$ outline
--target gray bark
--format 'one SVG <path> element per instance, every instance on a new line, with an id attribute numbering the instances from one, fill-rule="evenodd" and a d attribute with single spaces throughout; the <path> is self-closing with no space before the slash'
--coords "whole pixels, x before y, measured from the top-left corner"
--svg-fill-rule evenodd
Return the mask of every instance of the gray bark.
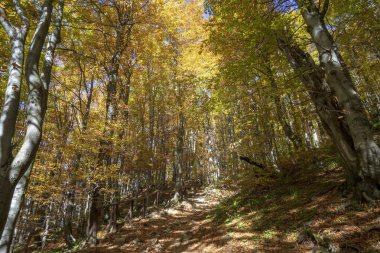
<path id="1" fill-rule="evenodd" d="M 185 127 L 185 117 L 184 112 L 181 111 L 179 114 L 179 123 L 177 137 L 176 159 L 177 175 L 177 182 L 176 180 L 177 189 L 180 189 L 182 185 L 183 162 L 184 149 Z M 183 108 L 179 109 L 182 110 L 182 109 Z"/>
<path id="2" fill-rule="evenodd" d="M 11 45 L 10 59 L 8 67 L 9 76 L 6 90 L 4 103 L 0 118 L 0 187 L 2 190 L 0 193 L 0 234 L 2 234 L 7 218 L 12 196 L 16 183 L 11 183 L 9 179 L 9 166 L 13 159 L 12 152 L 12 139 L 14 134 L 19 105 L 21 84 L 23 71 L 25 41 L 29 26 L 29 22 L 20 6 L 19 1 L 13 1 L 17 12 L 22 21 L 21 27 L 16 27 L 7 20 L 5 12 L 1 7 L 0 10 L 0 21 L 3 28 L 4 28 L 10 39 Z"/>
<path id="3" fill-rule="evenodd" d="M 14 109 L 19 106 L 19 90 L 21 83 L 22 69 L 23 61 L 20 65 L 11 61 L 10 74 L 12 93 L 6 95 L 6 101 L 2 115 L 2 127 L 0 127 L 1 132 L 11 132 L 10 137 L 0 140 L 2 147 L 2 154 L 8 154 L 6 159 L 2 155 L 0 160 L 7 161 L 1 168 L 0 181 L 0 186 L 3 190 L 0 194 L 0 233 L 2 234 L 6 223 L 15 189 L 21 179 L 32 165 L 41 139 L 43 121 L 47 106 L 47 99 L 48 89 L 55 48 L 58 38 L 60 27 L 60 22 L 50 37 L 47 46 L 42 76 L 40 78 L 39 67 L 39 62 L 43 46 L 48 33 L 51 19 L 52 7 L 52 0 L 46 0 L 42 9 L 40 18 L 29 48 L 25 66 L 28 89 L 27 120 L 27 125 L 25 139 L 15 157 L 13 159 L 10 148 L 10 143 L 13 136 L 15 125 L 15 121 L 18 111 Z M 26 27 L 25 34 L 27 31 L 28 21 L 18 1 L 13 1 L 17 12 L 21 18 Z M 12 53 L 18 54 L 18 60 L 21 60 L 20 50 L 23 56 L 23 47 L 25 43 L 25 38 L 24 41 L 19 40 L 16 50 Z M 2 17 L 0 20 L 8 33 L 9 27 L 4 19 L 3 12 L 0 11 Z M 9 33 L 11 41 L 14 34 L 11 30 Z M 20 206 L 14 208 L 13 212 L 19 210 Z M 4 151 L 3 147 L 9 148 L 9 151 Z M 61 20 L 63 16 L 58 14 Z M 17 76 L 16 80 L 11 78 Z M 17 79 L 21 82 L 16 83 Z M 15 72 L 14 69 L 20 69 Z M 26 186 L 27 182 L 22 185 Z M 63 4 L 63 0 L 59 1 Z M 62 14 L 62 8 L 60 13 Z"/>
<path id="4" fill-rule="evenodd" d="M 355 156 L 358 162 L 356 170 L 362 181 L 359 186 L 358 191 L 361 191 L 365 198 L 380 198 L 380 193 L 379 189 L 380 181 L 380 149 L 374 140 L 369 121 L 348 69 L 332 36 L 327 29 L 324 19 L 327 9 L 329 1 L 325 1 L 324 8 L 320 11 L 313 1 L 309 0 L 304 4 L 299 4 L 303 18 L 307 26 L 307 30 L 318 50 L 320 63 L 322 69 L 328 85 L 336 99 L 342 113 L 342 119 L 347 125 L 349 134 L 352 139 L 355 151 Z"/>
<path id="5" fill-rule="evenodd" d="M 45 215 L 45 219 L 44 223 L 45 227 L 41 235 L 41 248 L 43 251 L 45 247 L 47 242 L 47 238 L 49 233 L 50 224 L 51 220 L 52 203 L 50 203 L 48 208 L 46 208 Z"/>
<path id="6" fill-rule="evenodd" d="M 89 215 L 87 229 L 87 242 L 91 245 L 95 245 L 98 243 L 97 234 L 98 230 L 100 226 L 100 223 L 102 204 L 100 192 L 100 188 L 97 184 L 92 186 L 93 188 L 91 194 L 90 192 L 90 197 L 91 201 L 89 209 Z"/>
<path id="7" fill-rule="evenodd" d="M 74 178 L 69 178 L 67 185 L 69 188 L 65 194 L 64 207 L 63 228 L 65 241 L 68 248 L 71 249 L 74 245 L 76 241 L 72 231 L 72 222 L 73 214 L 75 206 L 75 194 L 76 182 Z M 85 85 L 87 100 L 85 107 L 85 112 L 80 115 L 81 119 L 79 123 L 79 128 L 82 134 L 87 131 L 88 120 L 90 113 L 94 84 L 94 76 L 93 74 L 88 89 Z M 73 159 L 72 164 L 72 168 L 75 172 L 80 166 L 80 161 L 82 156 L 81 152 L 77 151 L 77 152 Z M 82 73 L 83 82 L 86 83 L 87 81 L 85 73 L 80 66 Z M 82 92 L 79 90 L 79 94 Z"/>
<path id="8" fill-rule="evenodd" d="M 335 144 L 345 164 L 345 166 L 350 172 L 352 180 L 358 176 L 356 172 L 357 160 L 353 146 L 352 140 L 347 130 L 347 126 L 341 119 L 341 114 L 336 106 L 335 99 L 325 81 L 323 75 L 323 70 L 317 65 L 315 63 L 311 56 L 295 45 L 291 45 L 291 44 L 279 38 L 279 45 L 281 50 L 283 51 L 294 70 L 299 74 L 299 78 L 305 86 L 315 106 L 316 111 L 320 118 L 324 128 Z"/>
<path id="9" fill-rule="evenodd" d="M 21 209 L 22 203 L 24 199 L 24 194 L 28 183 L 28 179 L 30 175 L 33 165 L 32 163 L 19 181 L 15 189 L 12 200 L 10 209 L 6 223 L 0 242 L 0 253 L 7 253 L 12 251 L 12 241 L 14 233 L 17 220 Z"/>

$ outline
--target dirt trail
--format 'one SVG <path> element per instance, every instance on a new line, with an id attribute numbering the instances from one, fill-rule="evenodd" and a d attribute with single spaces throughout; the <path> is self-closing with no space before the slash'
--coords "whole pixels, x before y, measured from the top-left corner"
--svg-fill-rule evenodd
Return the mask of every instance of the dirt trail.
<path id="1" fill-rule="evenodd" d="M 106 235 L 97 246 L 80 251 L 81 252 L 244 252 L 244 250 L 229 249 L 228 242 L 229 239 L 221 227 L 214 223 L 208 216 L 220 199 L 220 195 L 203 192 L 199 192 L 190 197 L 185 201 L 181 202 L 177 207 L 154 212 L 149 215 L 146 219 L 135 219 L 130 222 L 125 224 L 117 233 Z"/>
<path id="2" fill-rule="evenodd" d="M 306 170 L 294 179 L 280 178 L 260 184 L 248 184 L 240 190 L 236 189 L 228 191 L 210 190 L 196 193 L 175 207 L 168 209 L 157 210 L 144 219 L 135 219 L 124 224 L 117 233 L 101 236 L 101 243 L 95 247 L 85 249 L 79 252 L 127 252 L 136 253 L 165 252 L 254 253 L 271 253 L 340 252 L 344 253 L 363 252 L 380 252 L 380 203 L 367 203 L 359 204 L 342 197 L 340 187 L 343 176 L 343 171 L 338 166 L 335 170 L 321 171 L 321 176 L 315 177 L 315 170 Z"/>

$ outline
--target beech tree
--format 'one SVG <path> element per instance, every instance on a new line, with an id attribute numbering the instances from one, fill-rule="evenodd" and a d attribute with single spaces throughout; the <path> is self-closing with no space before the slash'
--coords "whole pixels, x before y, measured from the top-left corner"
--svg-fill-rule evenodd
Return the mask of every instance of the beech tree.
<path id="1" fill-rule="evenodd" d="M 299 176 L 303 169 L 299 161 L 307 160 L 321 166 L 318 155 L 335 147 L 342 159 L 338 159 L 346 172 L 346 182 L 354 196 L 369 200 L 378 198 L 379 158 L 376 131 L 380 129 L 379 105 L 380 77 L 376 74 L 380 69 L 378 37 L 376 27 L 379 13 L 373 0 L 322 1 L 264 0 L 207 0 L 106 0 L 84 0 L 66 1 L 63 14 L 63 0 L 25 1 L 7 0 L 0 3 L 0 40 L 3 45 L 0 49 L 0 102 L 4 104 L 0 122 L 0 205 L 1 251 L 8 252 L 17 249 L 45 250 L 53 242 L 65 243 L 68 250 L 87 244 L 97 247 L 99 232 L 118 233 L 122 223 L 138 216 L 145 216 L 154 209 L 184 201 L 195 188 L 223 179 L 225 184 L 235 184 L 236 179 L 252 172 L 259 183 L 276 178 Z M 28 88 L 24 92 L 20 87 L 24 77 Z"/>
<path id="2" fill-rule="evenodd" d="M 1 16 L 0 20 L 9 37 L 11 45 L 10 59 L 8 70 L 9 74 L 6 95 L 1 118 L 1 169 L 0 187 L 2 188 L 0 199 L 0 220 L 1 250 L 5 252 L 9 251 L 11 241 L 16 222 L 22 203 L 22 199 L 41 139 L 43 122 L 47 107 L 47 101 L 55 50 L 56 46 L 59 41 L 59 35 L 63 12 L 63 0 L 61 0 L 57 9 L 56 15 L 56 19 L 53 30 L 49 36 L 49 29 L 52 17 L 53 1 L 46 1 L 42 7 L 39 21 L 36 28 L 28 50 L 25 65 L 25 75 L 28 88 L 27 119 L 25 138 L 20 148 L 15 155 L 13 155 L 14 149 L 12 143 L 12 138 L 14 134 L 16 121 L 20 104 L 20 98 L 21 84 L 23 76 L 24 62 L 24 51 L 26 39 L 30 24 L 26 13 L 18 1 L 13 1 L 14 8 L 22 22 L 20 27 L 15 26 L 8 18 L 3 8 L 0 8 Z M 47 37 L 48 38 L 45 49 L 45 58 L 43 62 L 41 75 L 39 70 L 41 53 Z"/>
<path id="3" fill-rule="evenodd" d="M 247 68 L 247 72 L 257 73 L 259 79 L 271 72 L 263 72 L 262 61 L 277 55 L 279 48 L 300 79 L 309 95 L 316 109 L 324 129 L 333 141 L 343 159 L 347 175 L 347 185 L 357 197 L 369 200 L 379 198 L 379 148 L 374 139 L 370 123 L 354 81 L 339 49 L 338 45 L 325 22 L 325 17 L 332 4 L 328 1 L 260 1 L 246 2 L 236 5 L 228 1 L 216 2 L 208 1 L 215 16 L 214 23 L 226 27 L 221 30 L 215 30 L 214 45 L 215 49 L 228 57 L 235 57 L 246 65 L 239 64 L 238 68 Z M 245 56 L 229 56 L 230 50 L 225 50 L 227 45 L 245 52 L 254 55 L 255 59 Z M 285 121 L 286 117 L 279 117 L 284 133 L 294 142 L 294 132 Z M 233 32 L 239 38 L 223 45 L 224 30 Z M 280 105 L 279 99 L 274 97 L 277 112 L 285 110 Z M 315 47 L 306 44 L 297 38 L 310 39 Z M 318 60 L 306 51 L 305 46 L 310 51 L 316 50 Z M 276 88 L 272 73 L 269 77 L 272 87 Z M 303 123 L 302 128 L 306 130 L 309 123 Z M 301 29 L 303 23 L 307 26 L 306 30 Z M 308 134 L 307 143 L 312 135 Z M 250 17 L 252 22 L 246 25 Z M 249 45 L 242 45 L 243 40 Z M 274 67 L 279 65 L 273 62 Z M 227 21 L 227 25 L 221 22 Z M 253 71 L 249 69 L 253 67 Z"/>
<path id="4" fill-rule="evenodd" d="M 330 89 L 331 94 L 336 100 L 338 109 L 341 113 L 339 120 L 343 121 L 346 127 L 342 132 L 346 130 L 349 139 L 346 144 L 340 145 L 340 151 L 350 175 L 348 179 L 351 186 L 355 187 L 355 191 L 362 195 L 367 199 L 376 199 L 380 198 L 380 150 L 374 139 L 370 124 L 361 99 L 358 93 L 350 73 L 336 43 L 327 28 L 324 20 L 329 6 L 329 0 L 325 0 L 322 8 L 318 8 L 314 1 L 298 1 L 298 5 L 300 9 L 308 31 L 318 51 L 321 71 L 324 78 Z M 332 132 L 331 135 L 338 143 L 344 139 L 337 136 L 342 134 Z M 347 151 L 352 150 L 353 152 Z"/>

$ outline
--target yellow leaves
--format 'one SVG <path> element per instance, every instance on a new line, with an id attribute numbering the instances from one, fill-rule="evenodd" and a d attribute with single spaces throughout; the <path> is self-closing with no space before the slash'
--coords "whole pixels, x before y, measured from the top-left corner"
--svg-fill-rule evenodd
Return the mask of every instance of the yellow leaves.
<path id="1" fill-rule="evenodd" d="M 31 196 L 43 200 L 43 195 L 50 192 L 56 197 L 63 194 L 63 188 L 70 180 L 86 184 L 97 183 L 105 185 L 111 180 L 125 182 L 129 179 L 131 171 L 155 170 L 165 165 L 171 158 L 168 150 L 174 150 L 176 145 L 179 114 L 184 114 L 186 119 L 186 127 L 195 133 L 204 127 L 203 119 L 211 91 L 204 92 L 218 71 L 218 59 L 209 49 L 205 42 L 209 37 L 206 20 L 203 16 L 203 0 L 181 1 L 154 0 L 134 13 L 134 25 L 130 35 L 122 37 L 123 46 L 117 75 L 117 91 L 111 102 L 116 102 L 117 107 L 116 120 L 105 124 L 107 97 L 107 85 L 111 77 L 106 69 L 115 64 L 113 57 L 117 51 L 116 26 L 118 19 L 117 12 L 109 5 L 100 5 L 101 12 L 92 6 L 79 7 L 71 2 L 67 10 L 66 23 L 63 32 L 63 42 L 60 46 L 67 50 L 59 50 L 59 60 L 61 64 L 55 70 L 44 134 L 43 144 L 38 156 L 32 180 Z M 86 116 L 89 82 L 94 76 L 94 83 L 90 113 Z M 122 89 L 126 89 L 128 84 L 130 88 L 128 106 L 122 98 Z M 103 160 L 102 156 L 109 156 L 112 160 L 111 165 Z M 203 138 L 199 138 L 196 145 L 201 145 Z M 137 1 L 133 3 L 139 6 L 143 1 Z M 163 139 L 165 143 L 161 144 L 159 138 Z M 133 75 L 128 78 L 129 70 Z M 156 147 L 150 147 L 152 142 Z M 119 4 L 126 3 L 120 0 Z"/>

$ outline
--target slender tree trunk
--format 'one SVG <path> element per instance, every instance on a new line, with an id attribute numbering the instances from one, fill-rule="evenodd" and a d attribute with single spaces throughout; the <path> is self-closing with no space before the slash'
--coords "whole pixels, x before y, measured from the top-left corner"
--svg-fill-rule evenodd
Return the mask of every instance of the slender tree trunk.
<path id="1" fill-rule="evenodd" d="M 175 185 L 175 191 L 176 189 L 175 195 L 172 199 L 176 202 L 182 200 L 182 191 L 183 169 L 183 155 L 184 147 L 185 125 L 185 117 L 183 112 L 179 112 L 179 119 L 177 137 L 177 141 L 175 155 L 175 160 L 174 167 L 176 172 Z"/>
<path id="2" fill-rule="evenodd" d="M 295 150 L 301 149 L 300 148 L 302 144 L 301 138 L 295 133 L 290 123 L 289 117 L 285 116 L 287 115 L 285 110 L 286 110 L 282 102 L 280 96 L 275 92 L 278 92 L 278 86 L 276 81 L 274 77 L 272 68 L 269 63 L 270 62 L 266 63 L 266 68 L 268 73 L 268 77 L 272 88 L 273 88 L 274 93 L 272 96 L 275 103 L 276 110 L 276 114 L 277 118 L 281 125 L 283 131 L 288 140 L 290 140 L 293 145 Z"/>
<path id="3" fill-rule="evenodd" d="M 63 228 L 64 232 L 64 238 L 67 246 L 70 250 L 73 247 L 76 241 L 73 235 L 72 230 L 72 220 L 74 208 L 74 200 L 75 192 L 70 190 L 66 193 L 64 207 L 64 209 Z"/>
<path id="4" fill-rule="evenodd" d="M 100 142 L 101 148 L 99 155 L 99 161 L 104 166 L 108 166 L 116 164 L 119 156 L 112 156 L 113 143 L 111 139 L 115 134 L 115 130 L 113 125 L 115 122 L 119 112 L 119 102 L 117 96 L 117 92 L 120 81 L 120 74 L 119 72 L 123 54 L 129 45 L 131 32 L 133 27 L 132 21 L 133 17 L 131 9 L 125 9 L 119 4 L 115 4 L 114 9 L 118 17 L 118 22 L 115 27 L 116 38 L 114 51 L 108 64 L 105 68 L 109 80 L 107 85 L 106 106 L 106 118 L 104 136 L 107 139 Z M 117 230 L 116 226 L 118 211 L 118 204 L 110 205 L 110 212 L 111 214 L 109 222 L 109 231 L 114 232 Z M 113 187 L 113 193 L 111 193 L 110 201 L 117 201 L 120 194 L 117 182 L 113 179 L 110 179 L 110 186 Z"/>
<path id="5" fill-rule="evenodd" d="M 52 211 L 53 203 L 51 202 L 48 207 L 45 211 L 45 227 L 42 234 L 41 239 L 41 247 L 42 251 L 44 249 L 46 245 L 49 232 L 51 220 Z"/>
<path id="6" fill-rule="evenodd" d="M 11 252 L 12 241 L 16 224 L 20 211 L 22 203 L 24 199 L 24 194 L 28 183 L 28 179 L 32 169 L 33 165 L 32 163 L 31 165 L 19 181 L 15 189 L 12 200 L 10 209 L 6 223 L 0 242 L 0 253 L 6 253 Z"/>
<path id="7" fill-rule="evenodd" d="M 97 234 L 98 230 L 100 226 L 101 212 L 102 204 L 101 206 L 102 200 L 101 202 L 100 187 L 98 186 L 94 186 L 90 197 L 91 201 L 89 209 L 89 214 L 87 230 L 87 241 L 90 245 L 94 246 L 98 243 Z"/>
<path id="8" fill-rule="evenodd" d="M 73 228 L 72 223 L 73 215 L 75 204 L 75 190 L 78 184 L 76 180 L 74 179 L 75 175 L 70 174 L 71 178 L 68 179 L 67 186 L 69 189 L 65 192 L 64 207 L 63 228 L 65 241 L 68 248 L 71 249 L 74 245 L 76 241 L 72 230 Z M 92 101 L 93 90 L 94 84 L 94 75 L 92 75 L 89 87 L 85 86 L 87 101 L 85 107 L 85 112 L 79 116 L 83 117 L 82 118 L 79 128 L 82 133 L 86 132 L 89 118 Z M 78 150 L 73 159 L 71 168 L 75 172 L 80 166 L 82 154 Z M 87 83 L 86 75 L 80 64 L 81 75 L 83 79 L 83 83 Z M 81 94 L 82 90 L 79 90 L 78 94 Z M 81 214 L 79 211 L 79 217 Z M 66 140 L 66 137 L 63 139 Z M 81 224 L 81 222 L 78 223 Z"/>

